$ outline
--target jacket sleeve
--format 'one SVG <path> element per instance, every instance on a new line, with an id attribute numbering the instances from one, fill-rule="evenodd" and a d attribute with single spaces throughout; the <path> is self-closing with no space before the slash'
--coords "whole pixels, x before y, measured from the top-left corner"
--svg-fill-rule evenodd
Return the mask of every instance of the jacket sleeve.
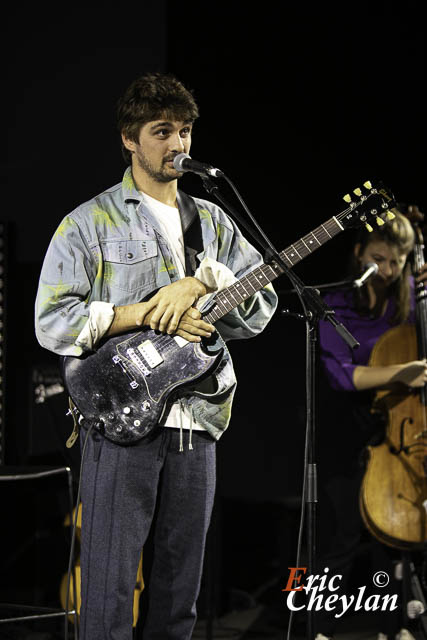
<path id="1" fill-rule="evenodd" d="M 79 227 L 71 216 L 67 216 L 59 226 L 50 243 L 42 267 L 36 300 L 35 317 L 36 336 L 41 346 L 60 355 L 82 355 L 83 348 L 74 342 L 89 319 L 89 298 L 93 283 L 96 277 L 96 261 Z"/>

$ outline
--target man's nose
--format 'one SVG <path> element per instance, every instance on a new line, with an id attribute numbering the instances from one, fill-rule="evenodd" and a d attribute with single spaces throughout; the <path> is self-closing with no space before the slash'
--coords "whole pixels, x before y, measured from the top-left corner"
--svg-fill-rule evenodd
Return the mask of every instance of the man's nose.
<path id="1" fill-rule="evenodd" d="M 184 141 L 180 134 L 178 133 L 173 136 L 170 137 L 170 150 L 173 151 L 179 152 L 179 153 L 184 151 L 185 146 L 184 145 Z"/>

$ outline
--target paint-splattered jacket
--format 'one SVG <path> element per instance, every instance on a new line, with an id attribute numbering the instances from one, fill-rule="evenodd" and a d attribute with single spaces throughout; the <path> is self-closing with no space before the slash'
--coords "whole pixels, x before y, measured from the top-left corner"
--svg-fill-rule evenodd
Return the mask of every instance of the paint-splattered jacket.
<path id="1" fill-rule="evenodd" d="M 116 305 L 126 305 L 139 302 L 152 292 L 179 279 L 178 273 L 168 246 L 155 219 L 143 205 L 141 195 L 135 188 L 130 168 L 127 168 L 122 182 L 80 206 L 61 222 L 49 246 L 42 269 L 36 303 L 36 335 L 42 346 L 60 355 L 81 355 L 84 347 L 77 342 L 77 338 L 88 320 L 90 304 L 95 301 L 111 302 Z M 261 256 L 244 238 L 232 221 L 215 204 L 195 198 L 195 202 L 200 216 L 204 249 L 197 257 L 201 260 L 206 256 L 224 264 L 239 278 L 261 263 Z M 225 347 L 223 359 L 216 373 L 217 391 L 213 394 L 196 394 L 187 399 L 195 418 L 217 440 L 228 425 L 236 382 L 230 355 Z M 277 298 L 270 284 L 243 304 L 230 312 L 216 324 L 217 346 L 225 346 L 224 340 L 252 337 L 262 331 L 275 311 Z"/>

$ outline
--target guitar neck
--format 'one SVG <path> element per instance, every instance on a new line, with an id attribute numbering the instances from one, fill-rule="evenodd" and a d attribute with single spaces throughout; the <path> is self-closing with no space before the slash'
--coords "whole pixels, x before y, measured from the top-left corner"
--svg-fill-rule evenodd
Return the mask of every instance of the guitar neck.
<path id="1" fill-rule="evenodd" d="M 207 322 L 214 323 L 236 307 L 282 274 L 284 270 L 274 262 L 270 264 L 264 264 L 254 270 L 214 296 L 214 305 L 203 318 Z M 334 216 L 327 221 L 280 253 L 280 257 L 289 267 L 293 267 L 303 259 L 341 232 L 344 228 Z"/>

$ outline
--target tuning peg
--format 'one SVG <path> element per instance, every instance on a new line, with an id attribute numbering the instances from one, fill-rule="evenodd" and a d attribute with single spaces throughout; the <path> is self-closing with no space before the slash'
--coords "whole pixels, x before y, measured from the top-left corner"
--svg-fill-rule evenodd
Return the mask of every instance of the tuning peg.
<path id="1" fill-rule="evenodd" d="M 360 197 L 362 194 L 361 189 L 359 188 L 357 188 L 353 190 L 353 192 L 356 196 Z"/>
<path id="2" fill-rule="evenodd" d="M 366 181 L 363 185 L 365 188 L 370 189 L 372 188 L 372 185 L 370 181 Z"/>
<path id="3" fill-rule="evenodd" d="M 350 194 L 346 194 L 343 198 L 344 201 L 348 203 L 352 202 L 351 201 L 351 197 Z"/>
<path id="4" fill-rule="evenodd" d="M 368 223 L 365 224 L 367 230 L 369 231 L 367 232 L 371 232 L 373 231 L 373 227 Z"/>
<path id="5" fill-rule="evenodd" d="M 393 220 L 395 218 L 395 214 L 391 211 L 389 209 L 386 213 L 387 219 L 389 220 Z"/>
<path id="6" fill-rule="evenodd" d="M 378 226 L 383 226 L 385 224 L 384 220 L 381 219 L 383 218 L 377 217 L 376 216 L 376 221 Z"/>

